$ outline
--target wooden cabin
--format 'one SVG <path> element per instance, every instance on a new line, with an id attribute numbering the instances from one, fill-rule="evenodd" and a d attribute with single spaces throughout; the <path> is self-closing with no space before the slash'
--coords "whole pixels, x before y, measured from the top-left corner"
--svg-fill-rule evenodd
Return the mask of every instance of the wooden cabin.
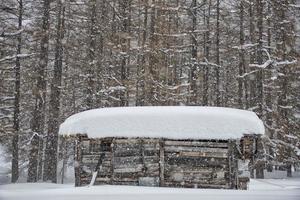
<path id="1" fill-rule="evenodd" d="M 75 186 L 81 186 L 91 184 L 132 185 L 170 187 L 205 188 L 246 189 L 249 181 L 249 164 L 253 163 L 260 151 L 257 144 L 261 142 L 261 137 L 264 133 L 264 128 L 262 123 L 256 115 L 252 112 L 237 109 L 210 107 L 142 107 L 106 108 L 91 110 L 76 114 L 68 118 L 60 127 L 60 134 L 72 134 L 77 135 L 75 155 Z"/>

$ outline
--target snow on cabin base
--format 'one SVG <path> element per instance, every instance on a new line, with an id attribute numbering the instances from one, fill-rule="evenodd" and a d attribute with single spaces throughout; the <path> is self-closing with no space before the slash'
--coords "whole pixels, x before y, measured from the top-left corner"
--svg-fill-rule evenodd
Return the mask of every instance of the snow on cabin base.
<path id="1" fill-rule="evenodd" d="M 299 200 L 300 194 L 300 178 L 293 178 L 291 179 L 276 179 L 250 180 L 250 190 L 228 190 L 206 189 L 190 189 L 168 188 L 147 187 L 135 186 L 111 186 L 107 185 L 87 187 L 75 187 L 71 185 L 65 185 L 45 183 L 36 183 L 14 184 L 4 185 L 0 187 L 0 200 L 15 200 L 19 199 L 26 200 L 40 199 L 47 200 L 83 200 L 81 199 L 92 200 L 106 199 L 113 200 L 161 200 L 165 199 L 180 200 L 197 200 L 201 199 L 210 200 Z"/>
<path id="2" fill-rule="evenodd" d="M 150 107 L 129 107 L 107 108 L 96 109 L 83 112 L 73 115 L 67 119 L 60 127 L 60 134 L 87 134 L 91 138 L 116 137 L 141 137 L 158 138 L 181 139 L 236 139 L 240 138 L 245 134 L 264 134 L 264 127 L 262 122 L 253 112 L 237 109 L 216 107 L 182 106 L 162 106 Z"/>

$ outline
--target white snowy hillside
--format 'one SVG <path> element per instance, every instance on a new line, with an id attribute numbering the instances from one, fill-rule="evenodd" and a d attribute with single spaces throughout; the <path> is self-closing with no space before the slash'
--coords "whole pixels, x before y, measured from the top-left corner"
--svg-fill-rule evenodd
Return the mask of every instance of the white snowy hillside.
<path id="1" fill-rule="evenodd" d="M 105 137 L 144 137 L 157 138 L 182 139 L 235 139 L 240 138 L 245 134 L 264 134 L 264 125 L 254 112 L 230 108 L 212 107 L 203 107 L 171 106 L 161 107 L 157 107 L 129 107 L 107 108 L 96 109 L 83 112 L 70 116 L 60 127 L 59 134 L 77 134 L 79 133 L 86 134 L 90 137 L 98 138 Z"/>

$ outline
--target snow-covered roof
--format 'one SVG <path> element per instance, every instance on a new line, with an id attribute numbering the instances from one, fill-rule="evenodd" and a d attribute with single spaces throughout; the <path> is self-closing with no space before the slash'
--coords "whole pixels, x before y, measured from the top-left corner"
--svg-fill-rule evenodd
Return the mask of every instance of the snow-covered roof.
<path id="1" fill-rule="evenodd" d="M 154 107 L 127 107 L 105 108 L 95 109 L 86 111 L 73 115 L 68 118 L 61 124 L 59 134 L 86 134 L 90 137 L 96 138 L 111 137 L 141 137 L 158 138 L 181 139 L 235 139 L 240 138 L 245 134 L 264 134 L 264 125 L 254 112 L 230 108 L 212 107 L 188 106 L 160 106 Z"/>

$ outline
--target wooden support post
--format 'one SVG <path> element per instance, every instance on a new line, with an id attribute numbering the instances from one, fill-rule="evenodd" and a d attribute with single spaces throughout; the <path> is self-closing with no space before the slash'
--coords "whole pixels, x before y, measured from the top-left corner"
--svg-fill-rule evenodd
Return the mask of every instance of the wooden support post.
<path id="1" fill-rule="evenodd" d="M 115 139 L 112 139 L 111 146 L 111 163 L 110 165 L 111 169 L 110 169 L 111 171 L 110 184 L 113 184 L 114 176 L 114 150 L 115 146 L 114 148 L 115 144 L 114 143 Z"/>
<path id="2" fill-rule="evenodd" d="M 159 144 L 159 150 L 160 154 L 159 157 L 159 164 L 160 168 L 159 173 L 160 183 L 160 187 L 164 186 L 164 166 L 165 168 L 164 164 L 165 166 L 164 159 L 165 159 L 164 156 L 165 152 L 164 154 L 164 140 L 162 139 L 160 139 Z"/>
<path id="3" fill-rule="evenodd" d="M 75 170 L 74 168 L 75 174 L 75 186 L 81 186 L 81 165 L 80 167 L 81 161 L 81 153 L 82 155 L 81 148 L 81 143 L 82 137 L 81 135 L 77 135 L 75 141 L 75 154 L 74 158 L 75 164 Z"/>
<path id="4" fill-rule="evenodd" d="M 263 142 L 260 136 L 258 136 L 256 140 L 256 155 L 255 166 L 256 174 L 256 178 L 261 179 L 265 178 L 264 177 L 265 160 L 264 157 L 264 149 Z"/>
<path id="5" fill-rule="evenodd" d="M 68 141 L 64 135 L 62 138 L 61 136 L 61 140 L 62 144 L 61 143 L 62 148 L 61 153 L 62 151 L 62 161 L 63 159 L 62 165 L 61 180 L 61 184 L 64 184 L 65 169 L 66 165 L 67 157 L 67 143 Z"/>
<path id="6" fill-rule="evenodd" d="M 238 161 L 237 156 L 236 145 L 237 145 L 235 140 L 229 140 L 228 145 L 228 156 L 229 174 L 229 185 L 231 189 L 237 189 L 237 185 L 238 171 Z"/>
<path id="7" fill-rule="evenodd" d="M 140 139 L 138 140 L 139 144 L 139 148 L 140 154 L 142 161 L 143 168 L 142 171 L 144 177 L 146 172 L 147 171 L 145 163 L 144 147 L 144 144 L 143 139 Z"/>

